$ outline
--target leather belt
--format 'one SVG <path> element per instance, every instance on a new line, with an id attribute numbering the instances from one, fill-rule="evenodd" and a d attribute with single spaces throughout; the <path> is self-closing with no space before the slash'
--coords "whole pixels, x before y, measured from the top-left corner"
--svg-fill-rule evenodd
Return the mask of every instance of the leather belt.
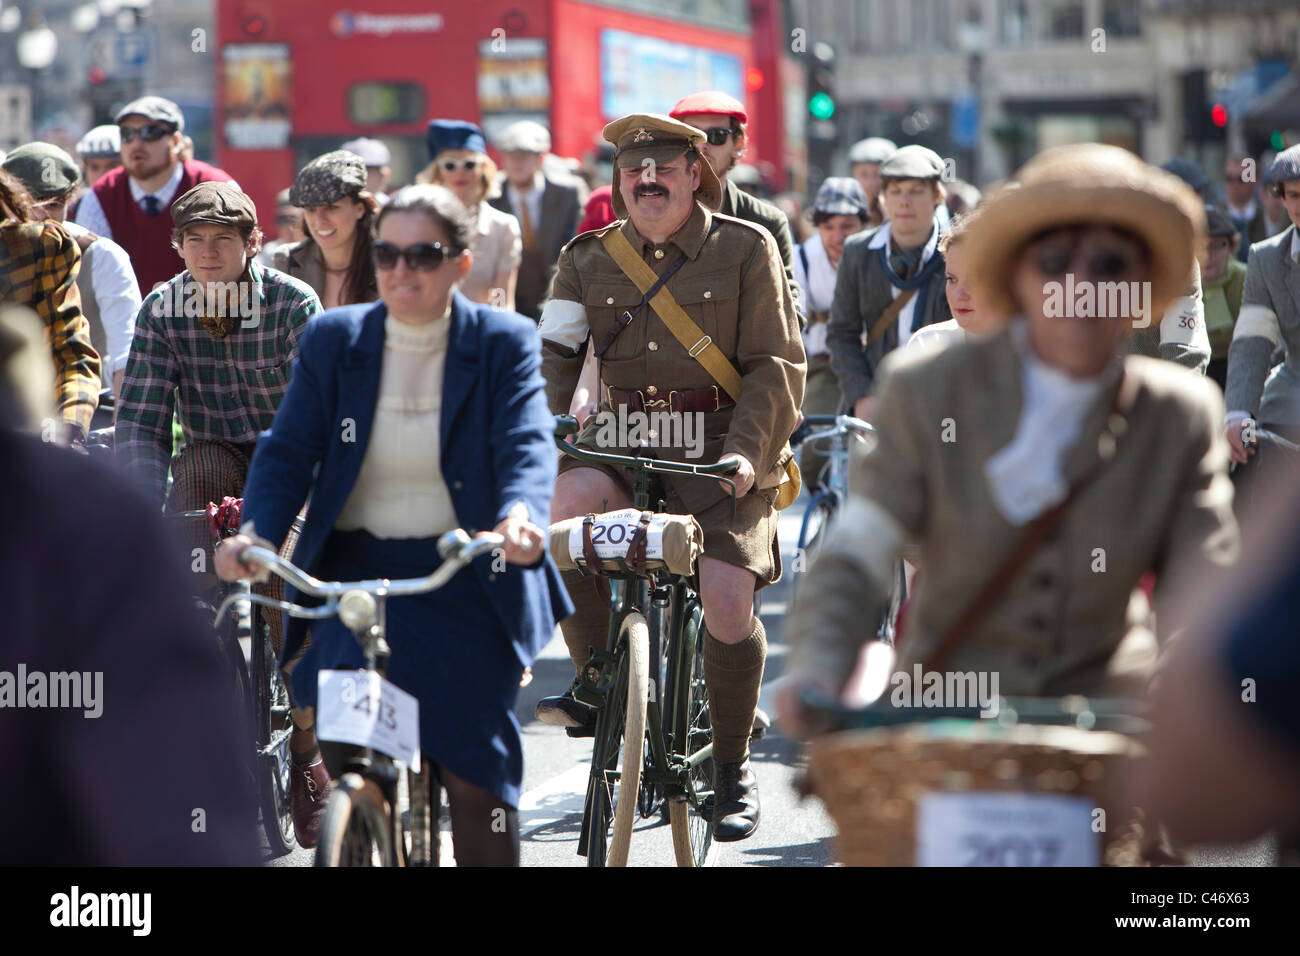
<path id="1" fill-rule="evenodd" d="M 611 406 L 626 405 L 632 412 L 661 411 L 679 413 L 707 413 L 731 407 L 734 403 L 726 392 L 715 385 L 707 388 L 679 390 L 671 390 L 665 393 L 652 386 L 645 389 L 630 390 L 606 386 L 606 399 Z"/>

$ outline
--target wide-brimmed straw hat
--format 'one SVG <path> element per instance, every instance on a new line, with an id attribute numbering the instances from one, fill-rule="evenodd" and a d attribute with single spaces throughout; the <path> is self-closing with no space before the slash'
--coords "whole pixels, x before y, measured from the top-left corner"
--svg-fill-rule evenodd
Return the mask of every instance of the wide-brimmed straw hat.
<path id="1" fill-rule="evenodd" d="M 1082 225 L 1107 226 L 1125 230 L 1144 241 L 1149 255 L 1150 311 L 1158 318 L 1176 297 L 1186 294 L 1192 282 L 1196 245 L 1206 229 L 1203 201 L 1181 178 L 1147 164 L 1127 150 L 1102 144 L 1080 144 L 1049 148 L 1028 161 L 1015 176 L 1015 188 L 1004 188 L 983 203 L 978 220 L 972 223 L 964 245 L 973 288 L 990 310 L 1005 318 L 1017 312 L 1011 289 L 1012 270 L 1021 247 L 1032 237 L 1054 228 Z"/>

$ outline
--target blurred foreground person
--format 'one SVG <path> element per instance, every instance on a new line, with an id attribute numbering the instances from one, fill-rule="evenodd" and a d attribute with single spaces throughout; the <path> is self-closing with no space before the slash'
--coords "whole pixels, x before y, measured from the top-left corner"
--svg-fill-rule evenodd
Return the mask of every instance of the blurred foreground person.
<path id="1" fill-rule="evenodd" d="M 207 623 L 200 619 L 189 600 L 188 556 L 176 551 L 153 508 L 109 468 L 19 432 L 39 421 L 53 392 L 48 356 L 37 320 L 26 310 L 6 308 L 0 316 L 0 495 L 11 505 L 0 562 L 0 603 L 10 611 L 0 639 L 0 760 L 8 782 L 0 794 L 0 865 L 69 866 L 176 865 L 253 865 L 258 861 L 255 838 L 256 804 L 244 758 L 252 755 L 251 737 Z M 68 548 L 66 541 L 96 541 L 95 548 Z M 76 582 L 76 598 L 68 600 L 69 581 Z"/>
<path id="2" fill-rule="evenodd" d="M 835 695 L 844 687 L 888 597 L 895 561 L 904 545 L 918 544 L 925 578 L 915 593 L 898 670 L 996 672 L 1006 696 L 1118 695 L 1141 693 L 1155 664 L 1156 644 L 1146 615 L 1130 614 L 1135 589 L 1148 569 L 1157 573 L 1157 596 L 1164 594 L 1166 569 L 1177 561 L 1204 575 L 1220 574 L 1237 559 L 1237 535 L 1217 388 L 1169 362 L 1122 354 L 1137 313 L 1049 308 L 1062 281 L 1145 283 L 1158 311 L 1182 292 L 1204 224 L 1203 204 L 1184 185 L 1119 148 L 1090 144 L 1045 150 L 1020 170 L 1020 188 L 1001 192 L 982 206 L 963 244 L 978 300 L 1008 325 L 996 333 L 938 350 L 904 350 L 888 359 L 876 393 L 877 444 L 854 459 L 850 499 L 802 584 L 790 623 L 792 676 L 780 695 L 783 717 L 795 732 L 808 729 L 797 689 L 811 684 Z"/>
<path id="3" fill-rule="evenodd" d="M 81 252 L 76 242 L 56 223 L 35 221 L 30 198 L 18 180 L 0 169 L 0 303 L 9 303 L 33 308 L 43 322 L 55 369 L 56 414 L 62 440 L 83 451 L 98 402 L 102 362 L 92 343 L 91 327 L 82 311 L 77 279 L 81 265 Z"/>
<path id="4" fill-rule="evenodd" d="M 1300 705 L 1293 690 L 1300 682 L 1300 647 L 1296 623 L 1300 618 L 1300 497 L 1300 475 L 1294 470 L 1276 476 L 1265 499 L 1274 505 L 1246 518 L 1246 539 L 1252 543 L 1241 564 L 1229 576 L 1188 581 L 1186 599 L 1177 606 L 1190 631 L 1180 640 L 1155 685 L 1150 760 L 1139 780 L 1139 799 L 1163 819 L 1174 836 L 1193 844 L 1240 843 L 1274 829 L 1281 836 L 1284 856 L 1295 851 L 1300 830 Z"/>
<path id="5" fill-rule="evenodd" d="M 90 325 L 92 342 L 101 359 L 101 394 L 94 427 L 104 427 L 112 423 L 115 397 L 120 394 L 123 375 L 132 340 L 136 314 L 141 304 L 141 297 L 129 256 L 116 242 L 92 233 L 84 227 L 66 220 L 68 203 L 77 190 L 80 173 L 71 156 L 53 144 L 36 142 L 23 145 L 8 153 L 3 168 L 21 182 L 33 200 L 32 215 L 35 221 L 50 220 L 59 223 L 76 242 L 83 256 L 77 283 L 82 309 Z"/>

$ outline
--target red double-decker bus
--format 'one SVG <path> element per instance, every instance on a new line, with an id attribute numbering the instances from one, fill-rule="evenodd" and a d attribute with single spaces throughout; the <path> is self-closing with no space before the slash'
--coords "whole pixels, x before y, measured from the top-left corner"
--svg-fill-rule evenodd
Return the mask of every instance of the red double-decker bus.
<path id="1" fill-rule="evenodd" d="M 604 123 L 630 112 L 667 112 L 680 96 L 701 89 L 721 89 L 744 101 L 750 116 L 750 162 L 758 162 L 778 189 L 785 187 L 787 170 L 801 165 L 801 144 L 787 141 L 781 87 L 789 72 L 779 0 L 473 0 L 433 3 L 403 0 L 293 0 L 217 0 L 215 156 L 265 211 L 306 161 L 362 134 L 385 141 L 392 151 L 394 183 L 408 183 L 428 161 L 425 143 L 426 122 L 435 116 L 479 122 L 490 141 L 505 125 L 526 117 L 550 128 L 555 154 L 581 158 L 593 151 Z"/>

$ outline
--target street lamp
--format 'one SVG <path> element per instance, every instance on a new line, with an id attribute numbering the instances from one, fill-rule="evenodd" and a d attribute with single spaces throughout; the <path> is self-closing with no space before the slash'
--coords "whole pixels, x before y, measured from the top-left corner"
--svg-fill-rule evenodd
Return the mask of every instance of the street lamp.
<path id="1" fill-rule="evenodd" d="M 974 115 L 967 120 L 973 120 L 973 130 L 969 147 L 971 167 L 963 178 L 973 182 L 978 181 L 982 175 L 980 167 L 983 117 L 982 102 L 982 76 L 983 58 L 987 40 L 982 20 L 963 20 L 958 27 L 958 46 L 968 57 L 968 83 L 970 88 L 964 99 L 964 108 Z"/>
<path id="2" fill-rule="evenodd" d="M 27 69 L 38 71 L 49 67 L 54 61 L 58 47 L 58 39 L 53 30 L 41 20 L 34 23 L 17 38 L 17 54 L 20 65 Z"/>

